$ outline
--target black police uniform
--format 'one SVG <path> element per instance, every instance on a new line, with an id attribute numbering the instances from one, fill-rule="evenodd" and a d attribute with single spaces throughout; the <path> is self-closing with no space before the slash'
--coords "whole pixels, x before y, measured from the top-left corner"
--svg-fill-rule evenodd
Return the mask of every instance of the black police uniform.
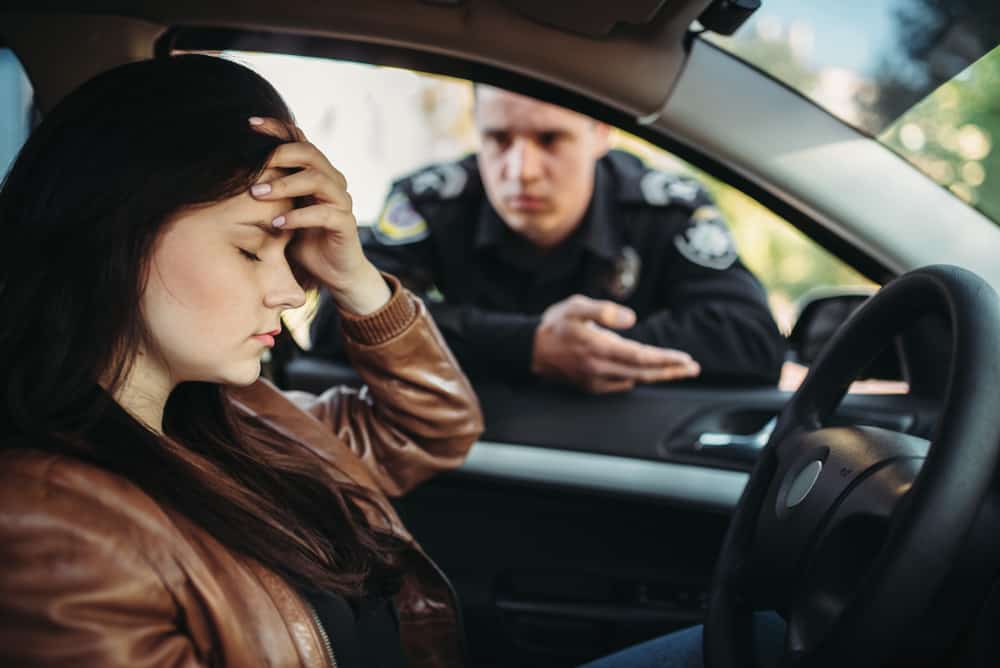
<path id="1" fill-rule="evenodd" d="M 395 183 L 380 220 L 364 233 L 365 253 L 381 270 L 397 275 L 407 287 L 421 295 L 460 363 L 470 375 L 491 374 L 510 378 L 529 377 L 534 334 L 545 308 L 576 293 L 625 304 L 637 312 L 637 325 L 619 333 L 630 340 L 687 351 L 701 366 L 703 381 L 776 383 L 784 356 L 785 343 L 772 318 L 762 285 L 739 260 L 730 234 L 706 191 L 694 180 L 646 168 L 635 155 L 612 150 L 596 164 L 594 195 L 579 227 L 561 245 L 544 253 L 510 230 L 489 203 L 480 180 L 475 156 L 425 169 Z M 336 310 L 326 294 L 311 328 L 314 355 L 339 357 L 340 339 Z"/>

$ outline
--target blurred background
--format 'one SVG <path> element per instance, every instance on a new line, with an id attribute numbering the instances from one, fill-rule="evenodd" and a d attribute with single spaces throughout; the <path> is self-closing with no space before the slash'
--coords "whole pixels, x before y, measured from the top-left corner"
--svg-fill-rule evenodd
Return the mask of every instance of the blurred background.
<path id="1" fill-rule="evenodd" d="M 1000 48 L 994 48 L 1000 29 L 1000 3 L 992 0 L 844 0 L 834 3 L 765 0 L 761 9 L 731 38 L 705 33 L 704 39 L 772 75 L 847 123 L 879 141 L 951 193 L 995 220 L 1000 220 Z M 289 104 L 303 130 L 347 176 L 360 224 L 376 221 L 393 180 L 429 163 L 458 159 L 478 148 L 471 116 L 472 94 L 470 82 L 398 69 L 324 59 L 237 51 L 220 54 L 252 67 L 273 83 Z M 816 288 L 871 285 L 867 280 L 811 242 L 795 228 L 747 196 L 636 137 L 617 130 L 613 144 L 640 155 L 651 167 L 694 175 L 708 185 L 732 229 L 744 261 L 766 284 L 776 319 L 787 333 L 795 319 L 797 301 Z M 0 86 L 14 94 L 0 96 L 0 174 L 5 171 L 35 119 L 30 86 L 11 52 L 0 48 Z M 301 344 L 308 346 L 306 327 L 312 303 L 287 318 Z"/>

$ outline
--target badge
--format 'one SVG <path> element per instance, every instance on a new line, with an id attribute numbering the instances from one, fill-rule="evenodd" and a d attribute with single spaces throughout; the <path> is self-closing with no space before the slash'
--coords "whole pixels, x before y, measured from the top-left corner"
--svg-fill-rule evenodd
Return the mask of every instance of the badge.
<path id="1" fill-rule="evenodd" d="M 421 172 L 411 179 L 411 188 L 415 196 L 431 192 L 443 199 L 451 199 L 461 195 L 466 185 L 468 177 L 466 171 L 457 164 L 451 163 L 430 168 Z"/>
<path id="2" fill-rule="evenodd" d="M 613 272 L 606 286 L 608 293 L 617 300 L 625 300 L 635 292 L 638 284 L 641 267 L 641 258 L 634 248 L 626 246 L 616 260 Z"/>
<path id="3" fill-rule="evenodd" d="M 671 199 L 668 193 L 668 187 L 675 179 L 674 175 L 659 171 L 649 171 L 641 177 L 639 185 L 644 201 L 648 204 L 655 206 L 665 206 L 669 204 Z"/>
<path id="4" fill-rule="evenodd" d="M 691 217 L 688 227 L 674 238 L 674 242 L 677 249 L 686 259 L 700 266 L 720 270 L 730 267 L 738 257 L 735 244 L 718 210 L 713 206 L 702 206 L 697 209 Z"/>
<path id="5" fill-rule="evenodd" d="M 696 182 L 692 180 L 682 180 L 678 179 L 667 186 L 667 194 L 672 201 L 680 201 L 689 204 L 693 204 L 701 192 L 701 186 Z"/>
<path id="6" fill-rule="evenodd" d="M 415 208 L 406 195 L 397 191 L 390 196 L 379 220 L 372 231 L 379 242 L 386 245 L 400 245 L 418 242 L 429 237 L 429 228 L 427 222 Z"/>
<path id="7" fill-rule="evenodd" d="M 644 201 L 648 204 L 654 206 L 666 206 L 675 201 L 692 205 L 701 193 L 701 187 L 695 180 L 660 171 L 649 171 L 642 176 L 639 183 L 640 191 Z"/>

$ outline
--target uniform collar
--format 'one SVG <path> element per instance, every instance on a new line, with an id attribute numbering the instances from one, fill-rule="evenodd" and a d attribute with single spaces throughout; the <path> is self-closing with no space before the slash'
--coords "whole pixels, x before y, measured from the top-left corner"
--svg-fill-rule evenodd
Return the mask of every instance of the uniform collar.
<path id="1" fill-rule="evenodd" d="M 477 221 L 477 227 L 475 235 L 475 247 L 477 251 L 496 246 L 509 239 L 514 234 L 491 205 L 484 191 Z"/>
<path id="2" fill-rule="evenodd" d="M 622 251 L 621 242 L 614 226 L 617 214 L 616 207 L 617 181 L 607 162 L 607 158 L 603 158 L 597 162 L 595 175 L 594 190 L 591 201 L 577 232 L 581 244 L 593 254 L 608 261 L 614 261 Z"/>
<path id="3" fill-rule="evenodd" d="M 621 252 L 621 243 L 613 227 L 616 213 L 615 208 L 617 189 L 617 182 L 606 157 L 599 160 L 596 166 L 594 190 L 590 203 L 578 228 L 564 243 L 582 246 L 597 256 L 613 262 Z M 477 222 L 474 243 L 477 251 L 515 241 L 514 234 L 491 205 L 484 192 Z"/>

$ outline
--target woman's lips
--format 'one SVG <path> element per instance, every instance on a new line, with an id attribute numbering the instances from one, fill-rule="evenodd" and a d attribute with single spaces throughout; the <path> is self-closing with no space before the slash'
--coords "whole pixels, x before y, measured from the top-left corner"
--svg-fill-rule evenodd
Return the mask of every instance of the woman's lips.
<path id="1" fill-rule="evenodd" d="M 275 344 L 275 337 L 280 333 L 280 329 L 276 329 L 265 333 L 253 335 L 251 338 L 260 342 L 268 347 L 273 347 Z"/>

